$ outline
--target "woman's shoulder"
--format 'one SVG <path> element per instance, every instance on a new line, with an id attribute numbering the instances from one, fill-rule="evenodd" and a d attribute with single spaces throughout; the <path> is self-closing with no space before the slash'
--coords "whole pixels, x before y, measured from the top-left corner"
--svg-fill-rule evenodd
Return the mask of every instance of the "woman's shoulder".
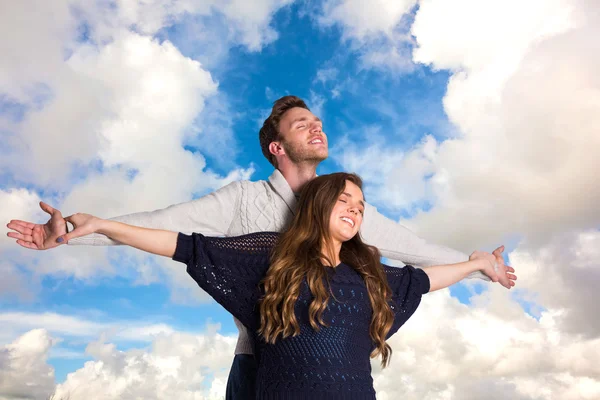
<path id="1" fill-rule="evenodd" d="M 280 235 L 278 232 L 256 232 L 239 236 L 225 237 L 204 237 L 204 241 L 210 246 L 219 248 L 225 250 L 236 250 L 253 253 L 255 252 L 260 253 L 271 250 L 275 245 Z"/>

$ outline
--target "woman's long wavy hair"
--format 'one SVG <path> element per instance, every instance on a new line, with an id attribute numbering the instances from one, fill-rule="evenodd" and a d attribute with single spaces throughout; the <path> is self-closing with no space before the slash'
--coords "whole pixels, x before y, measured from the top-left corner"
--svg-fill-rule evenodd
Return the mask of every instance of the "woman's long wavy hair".
<path id="1" fill-rule="evenodd" d="M 326 325 L 323 320 L 323 313 L 327 306 L 330 295 L 330 290 L 327 270 L 333 263 L 332 241 L 329 229 L 330 216 L 336 202 L 344 191 L 347 181 L 354 183 L 362 190 L 362 179 L 355 174 L 337 173 L 318 177 L 309 182 L 302 191 L 299 201 L 298 210 L 290 226 L 280 237 L 271 255 L 271 265 L 263 281 L 264 295 L 260 303 L 261 326 L 259 332 L 268 343 L 274 343 L 280 337 L 296 336 L 301 332 L 294 310 L 304 278 L 306 280 L 313 297 L 309 307 L 309 318 L 312 328 L 317 330 Z M 391 348 L 386 342 L 386 337 L 392 325 L 394 316 L 389 304 L 391 293 L 386 276 L 380 262 L 380 254 L 377 248 L 364 244 L 358 234 L 351 239 L 343 243 L 340 252 L 340 260 L 357 271 L 364 279 L 372 308 L 370 332 L 375 348 L 371 354 L 372 358 L 381 355 L 384 368 L 388 363 L 392 352 Z"/>

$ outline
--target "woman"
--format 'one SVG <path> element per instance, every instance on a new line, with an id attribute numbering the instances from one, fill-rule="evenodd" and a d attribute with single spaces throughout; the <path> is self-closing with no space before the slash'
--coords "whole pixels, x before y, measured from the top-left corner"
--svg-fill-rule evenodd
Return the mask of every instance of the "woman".
<path id="1" fill-rule="evenodd" d="M 422 294 L 449 286 L 478 269 L 497 282 L 494 256 L 480 252 L 473 253 L 468 262 L 417 269 L 411 266 L 396 268 L 381 265 L 378 250 L 362 242 L 358 233 L 363 217 L 364 204 L 361 179 L 355 174 L 337 173 L 316 178 L 307 184 L 300 197 L 298 210 L 290 227 L 283 233 L 258 233 L 229 238 L 212 238 L 197 234 L 187 235 L 135 227 L 82 214 L 76 214 L 66 219 L 87 233 L 99 232 L 125 244 L 186 263 L 188 272 L 204 290 L 255 333 L 259 366 L 256 391 L 257 399 L 375 399 L 369 358 L 380 356 L 383 366 L 388 364 L 392 351 L 386 341 L 414 312 L 419 305 Z"/>

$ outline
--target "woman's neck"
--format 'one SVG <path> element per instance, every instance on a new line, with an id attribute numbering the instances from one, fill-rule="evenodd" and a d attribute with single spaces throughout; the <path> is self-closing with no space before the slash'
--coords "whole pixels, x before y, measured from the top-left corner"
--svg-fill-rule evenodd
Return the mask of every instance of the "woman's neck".
<path id="1" fill-rule="evenodd" d="M 322 261 L 323 265 L 333 264 L 330 267 L 336 267 L 341 263 L 340 256 L 341 248 L 342 244 L 340 241 L 339 243 L 334 241 L 330 247 L 325 242 L 322 246 Z"/>

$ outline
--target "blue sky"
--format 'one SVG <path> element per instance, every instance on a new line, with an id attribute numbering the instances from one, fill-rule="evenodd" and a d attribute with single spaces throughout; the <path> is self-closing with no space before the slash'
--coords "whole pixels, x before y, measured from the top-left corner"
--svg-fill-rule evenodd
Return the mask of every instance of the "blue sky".
<path id="1" fill-rule="evenodd" d="M 60 0 L 49 21 L 29 14 L 27 3 L 12 6 L 3 24 L 13 30 L 14 44 L 0 31 L 7 54 L 0 83 L 0 217 L 44 222 L 47 217 L 36 208 L 40 199 L 55 205 L 65 213 L 88 212 L 107 217 L 161 208 L 202 196 L 237 178 L 266 179 L 274 169 L 261 154 L 257 133 L 274 100 L 289 93 L 301 97 L 324 122 L 331 156 L 319 166 L 318 174 L 347 170 L 363 175 L 367 200 L 381 211 L 429 240 L 467 253 L 506 244 L 505 259 L 521 273 L 518 290 L 509 291 L 472 280 L 425 299 L 422 312 L 392 343 L 399 354 L 397 372 L 416 383 L 408 390 L 384 372 L 375 369 L 378 392 L 385 398 L 478 394 L 476 385 L 463 384 L 481 371 L 465 360 L 477 358 L 479 367 L 489 361 L 490 379 L 505 379 L 510 385 L 497 390 L 512 398 L 540 398 L 519 386 L 528 374 L 515 366 L 498 372 L 510 347 L 532 360 L 543 356 L 534 349 L 557 345 L 555 333 L 560 332 L 564 349 L 575 345 L 577 337 L 592 338 L 583 345 L 593 349 L 600 334 L 600 325 L 586 323 L 597 296 L 570 296 L 582 284 L 584 293 L 593 293 L 598 271 L 595 254 L 600 218 L 594 202 L 600 191 L 595 177 L 578 171 L 595 171 L 598 161 L 589 156 L 589 146 L 599 145 L 592 127 L 580 121 L 595 121 L 593 73 L 598 62 L 588 40 L 600 25 L 576 17 L 578 8 L 568 0 L 521 9 L 517 19 L 512 5 L 491 1 L 487 10 L 466 2 L 450 9 L 441 1 L 379 1 L 369 10 L 354 0 L 298 1 L 262 1 L 249 9 L 241 2 L 214 3 L 158 0 L 152 5 L 131 1 L 82 3 L 78 0 Z M 0 285 L 0 344 L 13 351 L 32 349 L 38 366 L 29 377 L 53 368 L 55 377 L 39 393 L 64 383 L 58 391 L 96 382 L 84 364 L 119 375 L 116 360 L 131 360 L 171 371 L 209 399 L 217 398 L 230 363 L 237 330 L 230 316 L 200 292 L 180 265 L 125 249 L 65 246 L 45 253 L 23 250 L 5 238 L 0 244 L 0 270 L 5 278 Z M 571 376 L 572 387 L 556 378 L 550 386 L 557 393 L 569 393 L 588 376 L 600 383 L 599 371 L 573 370 L 548 360 L 553 376 Z M 179 341 L 201 352 L 218 349 L 215 357 L 198 367 Z M 203 378 L 189 378 L 166 361 L 170 357 L 202 370 Z M 462 364 L 461 373 L 440 378 L 424 372 L 430 364 L 443 369 Z M 423 371 L 405 372 L 413 353 L 423 360 Z M 422 338 L 441 343 L 433 355 Z M 500 347 L 488 349 L 479 337 L 488 337 Z M 29 22 L 26 29 L 9 23 L 24 18 Z M 437 326 L 425 323 L 429 315 L 437 315 Z M 575 350 L 583 366 L 586 351 Z M 445 349 L 463 349 L 465 358 Z M 579 197 L 582 186 L 591 196 Z M 580 103 L 569 102 L 577 92 Z"/>

